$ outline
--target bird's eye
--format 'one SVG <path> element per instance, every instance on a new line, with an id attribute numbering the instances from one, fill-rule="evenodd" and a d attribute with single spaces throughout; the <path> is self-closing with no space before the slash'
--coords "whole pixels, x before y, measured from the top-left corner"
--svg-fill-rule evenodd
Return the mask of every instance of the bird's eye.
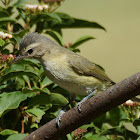
<path id="1" fill-rule="evenodd" d="M 28 52 L 28 54 L 32 54 L 33 53 L 33 49 L 29 49 Z"/>

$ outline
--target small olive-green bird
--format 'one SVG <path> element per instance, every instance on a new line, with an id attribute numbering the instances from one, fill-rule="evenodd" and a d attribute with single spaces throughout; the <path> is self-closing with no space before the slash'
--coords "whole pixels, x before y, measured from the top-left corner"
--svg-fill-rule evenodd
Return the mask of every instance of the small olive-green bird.
<path id="1" fill-rule="evenodd" d="M 40 62 L 43 66 L 45 73 L 50 80 L 51 80 L 58 85 L 66 90 L 70 93 L 73 98 L 77 95 L 89 95 L 80 102 L 78 104 L 78 110 L 81 111 L 81 103 L 86 100 L 98 91 L 103 90 L 114 84 L 115 84 L 106 74 L 99 66 L 83 57 L 61 46 L 56 43 L 48 38 L 37 33 L 29 33 L 21 40 L 19 50 L 20 50 L 20 54 L 19 56 L 15 58 L 14 62 L 21 59 L 26 58 L 33 58 L 39 60 Z M 61 116 L 65 112 L 61 111 L 58 117 L 57 122 L 59 126 Z"/>

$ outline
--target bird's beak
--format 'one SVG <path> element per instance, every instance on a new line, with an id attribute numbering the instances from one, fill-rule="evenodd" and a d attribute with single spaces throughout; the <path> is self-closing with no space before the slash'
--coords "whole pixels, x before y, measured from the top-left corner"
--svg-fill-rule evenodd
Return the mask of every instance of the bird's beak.
<path id="1" fill-rule="evenodd" d="M 14 63 L 26 57 L 24 56 L 19 55 L 11 62 Z"/>

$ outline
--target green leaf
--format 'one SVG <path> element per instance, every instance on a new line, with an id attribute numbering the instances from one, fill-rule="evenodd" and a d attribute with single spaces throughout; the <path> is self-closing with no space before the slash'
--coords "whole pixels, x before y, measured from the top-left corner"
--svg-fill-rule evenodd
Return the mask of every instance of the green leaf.
<path id="1" fill-rule="evenodd" d="M 36 92 L 24 92 L 24 89 L 23 92 L 26 96 L 26 97 L 30 98 L 36 96 Z"/>
<path id="2" fill-rule="evenodd" d="M 40 82 L 40 86 L 42 90 L 43 88 L 52 84 L 54 83 L 52 82 L 46 75 L 42 82 Z"/>
<path id="3" fill-rule="evenodd" d="M 102 131 L 100 135 L 123 135 L 123 133 L 124 129 L 123 131 L 121 127 L 115 127 L 113 128 L 112 128 Z"/>
<path id="4" fill-rule="evenodd" d="M 77 49 L 69 48 L 70 50 L 76 53 L 79 53 L 80 51 L 80 49 Z"/>
<path id="5" fill-rule="evenodd" d="M 58 93 L 51 93 L 50 96 L 50 100 L 52 104 L 61 105 L 66 105 L 68 102 L 68 100 L 62 95 Z"/>
<path id="6" fill-rule="evenodd" d="M 33 93 L 40 92 L 50 94 L 50 92 L 47 88 L 43 88 L 43 89 L 36 87 L 31 88 L 33 89 L 27 88 L 26 88 L 22 91 L 25 93 Z"/>
<path id="7" fill-rule="evenodd" d="M 15 82 L 16 80 L 16 90 L 17 90 L 21 89 L 25 87 L 25 82 L 23 78 L 21 77 L 16 77 Z"/>
<path id="8" fill-rule="evenodd" d="M 76 41 L 76 42 L 72 44 L 73 45 L 69 47 L 74 48 L 75 48 L 84 43 L 92 39 L 96 39 L 94 37 L 90 36 L 84 36 L 80 38 Z"/>
<path id="9" fill-rule="evenodd" d="M 138 118 L 139 119 L 135 119 L 133 125 L 136 126 L 140 126 L 140 119 Z"/>
<path id="10" fill-rule="evenodd" d="M 5 111 L 10 109 L 14 109 L 18 108 L 19 104 L 23 101 L 26 100 L 27 96 L 21 92 L 19 91 L 15 91 L 17 92 L 11 92 L 9 93 L 5 92 L 1 94 L 0 95 L 0 118 L 4 112 Z"/>
<path id="11" fill-rule="evenodd" d="M 10 51 L 8 49 L 4 49 L 0 52 L 3 54 L 10 54 Z"/>
<path id="12" fill-rule="evenodd" d="M 45 93 L 50 94 L 50 92 L 48 88 L 44 88 L 40 90 Z"/>
<path id="13" fill-rule="evenodd" d="M 57 28 L 95 28 L 102 29 L 106 31 L 106 29 L 102 26 L 95 22 L 85 20 L 73 18 L 66 14 L 57 12 L 58 13 L 54 13 L 56 14 L 62 19 L 62 23 L 60 24 L 55 25 L 54 27 Z"/>
<path id="14" fill-rule="evenodd" d="M 101 132 L 100 135 L 114 135 L 123 136 L 124 138 L 124 139 L 128 140 L 132 140 L 137 139 L 138 135 L 135 133 L 129 130 L 127 130 L 124 126 L 122 127 L 117 127 L 119 126 L 109 129 L 106 130 Z"/>
<path id="15" fill-rule="evenodd" d="M 68 134 L 66 135 L 68 140 L 73 140 L 72 135 L 70 134 Z"/>
<path id="16" fill-rule="evenodd" d="M 32 26 L 33 24 L 37 24 L 37 26 L 36 31 L 37 31 L 41 32 L 44 28 L 47 29 L 49 27 L 50 28 L 54 26 L 54 25 L 61 24 L 61 22 L 62 22 L 60 17 L 56 14 L 55 13 L 51 13 L 47 14 L 46 12 L 42 12 L 42 13 L 37 14 L 33 16 L 32 17 L 29 24 Z"/>
<path id="17" fill-rule="evenodd" d="M 140 135 L 140 126 L 135 127 L 137 128 L 137 134 Z"/>
<path id="18" fill-rule="evenodd" d="M 61 24 L 61 19 L 57 14 L 51 13 L 47 14 L 46 12 L 42 12 L 40 13 L 35 15 L 31 17 L 30 22 L 29 23 L 31 27 L 35 24 L 36 24 L 36 32 L 37 32 L 41 33 L 43 30 L 44 29 L 49 29 L 47 28 L 51 29 L 54 25 Z"/>
<path id="19" fill-rule="evenodd" d="M 5 45 L 5 41 L 4 40 L 0 38 L 0 47 L 4 46 Z"/>
<path id="20" fill-rule="evenodd" d="M 93 123 L 97 126 L 101 127 L 102 125 L 102 123 L 106 123 L 108 119 L 107 120 L 107 115 L 106 114 L 108 113 L 101 115 L 95 119 L 94 118 Z"/>
<path id="21" fill-rule="evenodd" d="M 13 36 L 13 38 L 11 39 L 14 43 L 15 41 L 15 45 L 16 43 L 20 44 L 20 37 L 18 36 Z"/>
<path id="22" fill-rule="evenodd" d="M 136 139 L 139 140 L 140 140 L 140 136 Z"/>
<path id="23" fill-rule="evenodd" d="M 64 45 L 63 38 L 62 37 L 58 32 L 54 31 L 46 31 L 46 33 L 50 35 L 52 37 L 62 46 Z"/>
<path id="24" fill-rule="evenodd" d="M 40 77 L 44 75 L 44 70 L 42 64 L 40 68 L 38 75 L 39 74 Z"/>
<path id="25" fill-rule="evenodd" d="M 11 22 L 17 22 L 17 20 L 9 17 L 2 17 L 4 18 L 0 18 L 0 22 L 8 22 L 6 23 Z"/>
<path id="26" fill-rule="evenodd" d="M 80 128 L 85 129 L 92 127 L 95 127 L 92 121 L 90 124 L 87 124 L 80 127 Z"/>
<path id="27" fill-rule="evenodd" d="M 6 17 L 8 17 L 8 13 L 5 11 L 1 11 L 1 8 L 0 11 L 0 16 L 1 18 Z"/>
<path id="28" fill-rule="evenodd" d="M 17 36 L 21 38 L 23 37 L 26 32 L 27 34 L 28 29 L 25 30 L 23 26 L 19 23 L 14 23 L 13 26 L 14 26 L 12 35 L 15 37 Z"/>
<path id="29" fill-rule="evenodd" d="M 35 77 L 39 76 L 37 75 L 33 72 L 28 72 L 24 71 L 26 72 L 22 71 L 18 71 L 20 72 L 11 72 L 5 75 L 0 78 L 0 83 L 2 83 L 14 77 L 26 75 L 34 77 Z"/>
<path id="30" fill-rule="evenodd" d="M 25 70 L 23 71 L 29 72 L 33 72 L 34 74 L 38 75 L 38 71 L 40 71 L 38 69 L 28 64 L 25 65 Z"/>
<path id="31" fill-rule="evenodd" d="M 137 134 L 140 135 L 140 119 L 135 119 L 133 123 L 133 124 L 137 129 Z"/>
<path id="32" fill-rule="evenodd" d="M 0 85 L 0 90 L 6 88 L 7 86 L 7 84 L 3 85 Z"/>
<path id="33" fill-rule="evenodd" d="M 48 22 L 52 21 L 53 18 L 45 13 L 40 13 L 42 14 L 37 14 L 31 17 L 30 22 L 29 21 L 30 26 L 31 26 L 37 23 L 41 23 L 39 22 L 43 23 L 42 25 L 44 28 L 44 22 L 44 21 Z M 43 21 L 43 22 L 42 22 L 42 21 Z"/>
<path id="34" fill-rule="evenodd" d="M 89 136 L 91 135 L 86 135 L 86 133 L 82 139 L 83 140 L 84 140 L 85 137 L 87 140 L 108 140 L 105 136 L 101 136 L 97 134 L 93 135 Z"/>
<path id="35" fill-rule="evenodd" d="M 64 13 L 59 12 L 55 12 L 55 14 L 56 14 L 62 19 L 68 19 L 73 18 L 69 15 Z"/>
<path id="36" fill-rule="evenodd" d="M 22 140 L 27 136 L 29 135 L 27 134 L 15 134 L 10 136 L 5 140 Z"/>
<path id="37" fill-rule="evenodd" d="M 4 10 L 7 12 L 8 12 L 8 16 L 10 17 L 13 13 L 13 11 L 14 7 L 12 6 L 8 6 L 8 8 Z"/>
<path id="38" fill-rule="evenodd" d="M 33 124 L 29 127 L 32 128 L 38 128 L 38 123 L 31 123 Z"/>
<path id="39" fill-rule="evenodd" d="M 23 0 L 17 0 L 17 1 L 13 6 L 17 7 L 21 5 L 21 3 L 25 3 L 27 1 Z"/>
<path id="40" fill-rule="evenodd" d="M 28 76 L 27 75 L 23 75 L 23 77 L 26 83 L 29 84 L 30 84 L 30 80 Z"/>
<path id="41" fill-rule="evenodd" d="M 18 131 L 10 130 L 11 129 L 6 129 L 2 131 L 1 130 L 0 135 L 6 136 L 4 135 L 10 135 L 18 133 Z"/>
<path id="42" fill-rule="evenodd" d="M 1 83 L 5 81 L 14 77 L 26 75 L 33 76 L 35 78 L 36 77 L 40 78 L 39 77 L 37 70 L 34 70 L 34 68 L 28 65 L 23 66 L 25 65 L 16 64 L 12 64 L 10 67 L 5 70 L 5 74 L 1 77 L 0 76 L 0 81 Z"/>
<path id="43" fill-rule="evenodd" d="M 24 6 L 19 6 L 21 7 L 16 7 L 17 10 L 19 14 L 16 18 L 17 19 L 21 18 L 21 20 L 22 18 L 24 22 L 27 22 L 27 17 L 25 13 L 25 11 L 23 7 Z"/>
<path id="44" fill-rule="evenodd" d="M 53 19 L 55 19 L 61 23 L 62 22 L 61 18 L 56 14 L 54 13 L 50 13 L 47 15 Z"/>
<path id="45" fill-rule="evenodd" d="M 4 8 L 0 7 L 0 15 L 1 19 L 3 17 L 10 17 L 11 16 L 13 12 L 12 11 L 14 7 L 10 6 L 7 7 L 9 8 Z"/>
<path id="46" fill-rule="evenodd" d="M 60 94 L 56 93 L 51 93 L 50 95 L 46 94 L 41 94 L 34 97 L 30 100 L 29 105 L 44 105 L 49 104 L 58 105 L 62 105 L 62 106 L 67 104 L 68 102 L 68 101 L 65 97 Z"/>
<path id="47" fill-rule="evenodd" d="M 26 64 L 31 64 L 29 65 L 40 67 L 40 62 L 38 60 L 34 59 L 33 59 L 23 58 L 25 59 L 21 59 L 23 60 L 16 62 L 21 65 Z"/>
<path id="48" fill-rule="evenodd" d="M 115 108 L 109 111 L 110 118 L 111 120 L 110 121 L 111 125 L 115 126 L 118 125 L 119 125 L 120 120 L 121 116 L 119 107 L 118 107 L 116 108 Z"/>
<path id="49" fill-rule="evenodd" d="M 25 112 L 31 116 L 31 114 L 37 117 L 37 122 L 39 123 L 42 118 L 42 116 L 46 113 L 44 111 L 38 108 L 35 108 L 34 106 L 34 108 L 26 110 L 27 111 Z"/>
<path id="50" fill-rule="evenodd" d="M 31 59 L 25 58 L 24 60 L 28 62 L 32 62 L 31 63 L 38 66 L 39 68 L 40 64 L 39 66 L 40 62 L 39 61 L 35 59 Z"/>
<path id="51" fill-rule="evenodd" d="M 24 71 L 25 67 L 24 65 L 14 64 L 13 63 L 10 67 L 5 70 L 5 74 L 7 74 L 13 72 Z"/>

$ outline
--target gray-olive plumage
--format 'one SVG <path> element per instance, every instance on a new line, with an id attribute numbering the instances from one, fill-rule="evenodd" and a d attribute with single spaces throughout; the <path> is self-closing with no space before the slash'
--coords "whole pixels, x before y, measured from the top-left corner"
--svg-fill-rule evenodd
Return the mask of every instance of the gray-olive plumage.
<path id="1" fill-rule="evenodd" d="M 106 74 L 99 66 L 94 63 L 91 62 L 85 58 L 61 46 L 57 44 L 48 38 L 37 33 L 29 33 L 21 40 L 20 47 L 20 55 L 13 61 L 16 61 L 23 58 L 33 58 L 38 59 L 43 66 L 46 74 L 53 82 L 57 84 L 61 87 L 67 90 L 71 94 L 75 97 L 76 94 L 87 95 L 92 92 L 92 90 L 96 88 L 98 90 L 103 90 L 110 86 L 110 85 L 115 84 Z"/>

